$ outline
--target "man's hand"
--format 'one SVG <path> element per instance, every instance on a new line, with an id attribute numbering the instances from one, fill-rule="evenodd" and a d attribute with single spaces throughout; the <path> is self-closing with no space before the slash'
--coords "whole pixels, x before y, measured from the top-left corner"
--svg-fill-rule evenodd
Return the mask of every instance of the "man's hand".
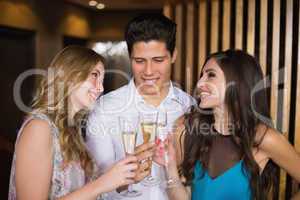
<path id="1" fill-rule="evenodd" d="M 149 175 L 151 171 L 152 159 L 152 158 L 154 154 L 155 144 L 153 143 L 145 143 L 141 145 L 140 145 L 135 148 L 135 156 L 138 158 L 139 166 L 136 172 L 136 175 L 134 179 L 136 183 L 139 182 Z"/>

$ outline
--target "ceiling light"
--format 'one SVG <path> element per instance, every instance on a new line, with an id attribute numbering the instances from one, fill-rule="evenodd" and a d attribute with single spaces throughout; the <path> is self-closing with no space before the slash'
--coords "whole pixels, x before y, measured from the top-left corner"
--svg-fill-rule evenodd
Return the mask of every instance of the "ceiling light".
<path id="1" fill-rule="evenodd" d="M 92 1 L 89 1 L 89 5 L 91 6 L 95 6 L 99 3 L 98 2 L 94 0 L 90 0 Z"/>
<path id="2" fill-rule="evenodd" d="M 105 4 L 101 3 L 98 3 L 96 7 L 98 8 L 96 9 L 104 9 L 105 8 Z"/>

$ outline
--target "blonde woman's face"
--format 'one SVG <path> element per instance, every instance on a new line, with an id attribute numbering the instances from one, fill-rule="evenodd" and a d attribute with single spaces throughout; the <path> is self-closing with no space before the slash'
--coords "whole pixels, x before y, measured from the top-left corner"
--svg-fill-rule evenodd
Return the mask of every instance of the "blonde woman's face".
<path id="1" fill-rule="evenodd" d="M 104 71 L 104 67 L 103 65 L 100 61 L 92 70 L 88 76 L 88 78 L 71 92 L 70 98 L 73 105 L 77 110 L 84 109 L 90 109 L 95 102 L 98 97 L 100 96 L 104 89 L 103 87 Z"/>

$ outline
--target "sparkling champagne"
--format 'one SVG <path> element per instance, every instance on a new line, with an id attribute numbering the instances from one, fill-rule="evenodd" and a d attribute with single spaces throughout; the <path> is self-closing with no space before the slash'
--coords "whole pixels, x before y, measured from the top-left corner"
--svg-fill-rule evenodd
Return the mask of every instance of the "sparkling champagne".
<path id="1" fill-rule="evenodd" d="M 142 133 L 143 131 L 143 137 L 144 143 L 152 142 L 155 141 L 156 131 L 157 124 L 153 122 L 148 122 L 150 123 L 141 123 Z"/>
<path id="2" fill-rule="evenodd" d="M 122 137 L 123 137 L 123 141 L 125 152 L 128 154 L 134 154 L 135 147 L 136 143 L 136 133 L 134 132 L 123 132 Z"/>

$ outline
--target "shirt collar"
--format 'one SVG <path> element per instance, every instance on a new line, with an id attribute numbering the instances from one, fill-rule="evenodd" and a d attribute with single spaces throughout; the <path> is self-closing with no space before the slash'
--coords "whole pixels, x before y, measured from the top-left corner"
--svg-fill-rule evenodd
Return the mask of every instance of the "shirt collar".
<path id="1" fill-rule="evenodd" d="M 161 103 L 162 104 L 166 102 L 167 104 L 170 101 L 174 101 L 182 105 L 184 105 L 184 102 L 182 102 L 174 86 L 173 85 L 172 81 L 170 81 L 170 84 L 168 93 L 166 97 L 165 98 Z M 128 84 L 129 88 L 130 94 L 134 96 L 136 102 L 139 103 L 145 103 L 145 101 L 142 96 L 141 96 L 137 90 L 136 86 L 135 85 L 133 77 Z"/>

